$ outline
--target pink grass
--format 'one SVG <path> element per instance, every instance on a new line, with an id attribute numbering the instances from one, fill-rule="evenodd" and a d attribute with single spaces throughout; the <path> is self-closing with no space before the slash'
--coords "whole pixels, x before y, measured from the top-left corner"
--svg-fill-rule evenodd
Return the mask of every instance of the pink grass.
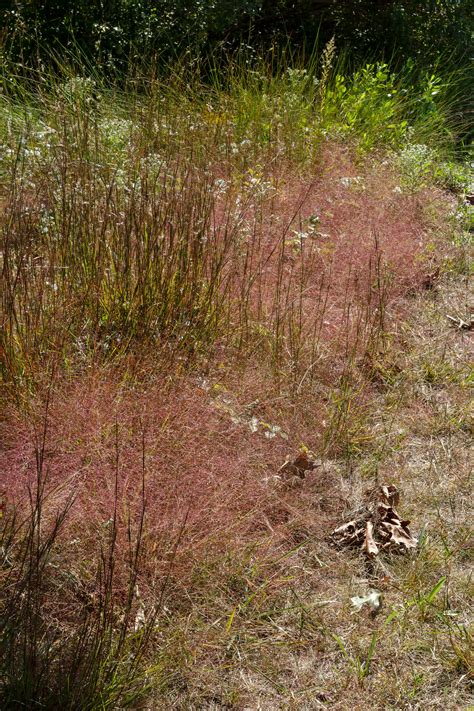
<path id="1" fill-rule="evenodd" d="M 85 539 L 88 547 L 112 515 L 117 482 L 119 516 L 124 522 L 139 515 L 144 454 L 148 545 L 182 538 L 182 548 L 193 557 L 200 550 L 223 549 L 227 544 L 250 540 L 262 528 L 272 533 L 291 519 L 291 500 L 306 495 L 310 513 L 313 509 L 309 495 L 296 492 L 278 493 L 268 483 L 286 456 L 303 444 L 317 450 L 325 432 L 328 405 L 324 388 L 334 387 L 355 353 L 349 351 L 353 341 L 362 355 L 372 337 L 374 320 L 383 305 L 388 320 L 402 314 L 414 290 L 422 288 L 424 276 L 434 260 L 426 251 L 443 223 L 441 215 L 447 198 L 438 191 L 425 191 L 414 196 L 400 193 L 391 169 L 356 165 L 349 152 L 335 145 L 326 147 L 317 178 L 308 185 L 307 177 L 292 173 L 273 175 L 280 192 L 266 201 L 251 200 L 242 213 L 252 228 L 226 269 L 231 270 L 231 330 L 247 328 L 247 343 L 237 365 L 224 341 L 210 367 L 210 384 L 220 383 L 228 390 L 232 409 L 239 412 L 258 399 L 256 414 L 259 421 L 279 426 L 289 437 L 266 438 L 263 430 L 252 432 L 245 418 L 236 423 L 218 395 L 202 387 L 197 375 L 152 370 L 136 384 L 125 373 L 105 368 L 55 383 L 48 417 L 44 467 L 53 504 L 73 490 L 76 500 L 68 530 L 71 538 Z M 11 410 L 2 423 L 2 497 L 12 503 L 21 503 L 36 479 L 34 444 L 43 425 L 44 407 L 37 401 L 28 420 Z M 268 363 L 265 341 L 257 327 L 265 326 L 272 338 L 282 334 L 283 369 L 276 377 Z M 310 215 L 319 215 L 318 234 L 305 238 L 303 248 L 290 244 L 295 232 L 305 232 Z M 319 497 L 330 496 L 339 507 L 334 482 L 327 480 L 317 489 Z M 323 387 L 306 390 L 308 372 Z M 226 217 L 217 206 L 214 218 L 217 228 Z M 237 310 L 245 294 L 249 296 L 244 315 Z M 313 367 L 315 338 L 318 346 L 317 365 Z M 362 178 L 348 187 L 343 178 Z M 377 278 L 383 278 L 383 294 L 378 292 Z M 367 408 L 366 395 L 361 393 L 361 408 Z M 185 534 L 179 533 L 186 519 Z M 221 355 L 224 369 L 218 370 Z"/>

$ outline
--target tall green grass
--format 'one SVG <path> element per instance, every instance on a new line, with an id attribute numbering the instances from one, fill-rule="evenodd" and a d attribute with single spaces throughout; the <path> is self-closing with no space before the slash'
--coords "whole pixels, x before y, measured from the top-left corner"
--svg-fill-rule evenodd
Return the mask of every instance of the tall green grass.
<path id="1" fill-rule="evenodd" d="M 270 61 L 237 55 L 222 74 L 207 71 L 214 80 L 202 83 L 201 68 L 179 65 L 164 79 L 134 74 L 122 85 L 112 82 L 100 71 L 77 74 L 77 63 L 25 79 L 12 65 L 4 70 L 0 100 L 0 174 L 2 242 L 4 375 L 8 379 L 23 378 L 51 353 L 67 364 L 89 357 L 110 357 L 142 342 L 166 344 L 193 352 L 229 335 L 240 333 L 240 344 L 248 337 L 249 308 L 257 322 L 262 309 L 249 298 L 262 281 L 258 225 L 262 202 L 272 198 L 274 166 L 289 165 L 302 172 L 318 163 L 322 143 L 332 139 L 350 143 L 362 158 L 373 149 L 397 151 L 408 145 L 428 144 L 438 155 L 448 155 L 455 145 L 456 127 L 449 114 L 451 86 L 432 74 L 413 84 L 411 72 L 394 74 L 386 64 L 369 64 L 350 75 L 332 42 L 307 65 L 286 66 L 278 57 Z M 272 321 L 275 340 L 289 307 L 280 298 Z M 285 259 L 287 223 L 275 251 L 281 264 Z M 244 218 L 251 207 L 254 215 L 249 237 L 242 238 Z"/>

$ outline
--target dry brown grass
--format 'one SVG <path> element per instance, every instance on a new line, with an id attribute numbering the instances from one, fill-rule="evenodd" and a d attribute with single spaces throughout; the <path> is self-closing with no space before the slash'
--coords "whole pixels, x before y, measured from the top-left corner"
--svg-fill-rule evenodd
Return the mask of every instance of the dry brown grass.
<path id="1" fill-rule="evenodd" d="M 391 356 L 398 358 L 397 383 L 383 388 L 373 400 L 375 445 L 349 465 L 332 466 L 335 487 L 326 489 L 331 477 L 319 474 L 296 493 L 282 543 L 286 556 L 275 579 L 262 558 L 258 569 L 262 577 L 256 581 L 255 559 L 248 558 L 245 565 L 220 561 L 219 571 L 211 568 L 212 610 L 199 597 L 182 623 L 189 653 L 181 661 L 179 684 L 171 683 L 165 698 L 168 708 L 305 709 L 364 709 L 468 709 L 472 676 L 472 578 L 471 438 L 466 419 L 469 400 L 466 365 L 472 354 L 472 337 L 452 330 L 444 316 L 445 306 L 464 303 L 465 280 L 449 276 L 440 283 L 435 294 L 418 296 L 405 326 L 406 340 L 401 351 L 394 347 Z M 333 550 L 323 539 L 331 518 L 308 504 L 318 498 L 323 511 L 322 487 L 341 513 L 358 501 L 374 480 L 394 482 L 402 490 L 402 513 L 410 519 L 421 540 L 415 554 L 383 559 L 383 568 L 373 573 L 361 555 Z M 383 592 L 383 608 L 375 618 L 353 611 L 349 599 L 373 586 Z M 419 360 L 440 360 L 450 367 L 438 383 L 428 385 L 415 366 Z M 367 674 L 362 669 L 374 633 L 377 641 Z M 228 587 L 228 574 L 233 580 L 232 594 Z"/>
<path id="2" fill-rule="evenodd" d="M 413 297 L 401 323 L 394 320 L 390 343 L 371 373 L 365 398 L 371 416 L 358 423 L 365 410 L 351 409 L 346 425 L 365 436 L 347 460 L 331 461 L 308 476 L 298 489 L 283 489 L 271 479 L 285 455 L 303 443 L 320 451 L 324 438 L 320 428 L 325 416 L 313 417 L 325 400 L 317 386 L 297 395 L 259 366 L 241 362 L 238 368 L 208 363 L 205 374 L 185 375 L 139 370 L 122 372 L 122 384 L 117 388 L 117 372 L 104 370 L 60 386 L 51 406 L 51 435 L 47 459 L 52 483 L 71 475 L 81 502 L 68 533 L 77 551 L 65 553 L 73 580 L 89 575 L 73 556 L 92 555 L 96 526 L 108 518 L 113 498 L 107 482 L 113 450 L 113 424 L 120 422 L 121 480 L 120 499 L 132 507 L 141 464 L 138 443 L 143 422 L 147 421 L 146 436 L 149 523 L 145 545 L 149 556 L 140 584 L 145 600 L 150 580 L 159 575 L 186 510 L 192 509 L 178 552 L 150 656 L 156 688 L 145 708 L 208 709 L 363 709 L 467 709 L 472 659 L 468 636 L 472 590 L 471 468 L 470 453 L 472 426 L 469 395 L 472 334 L 454 329 L 444 314 L 464 312 L 468 300 L 465 277 L 447 273 L 434 290 Z M 383 560 L 383 568 L 372 572 L 360 554 L 334 550 L 324 537 L 375 481 L 396 483 L 402 493 L 401 510 L 421 537 L 417 553 Z M 20 491 L 20 466 L 25 472 L 30 434 L 8 417 L 3 429 L 9 436 L 4 470 L 17 473 L 10 482 Z M 383 610 L 374 618 L 352 610 L 349 598 L 374 587 L 383 592 Z M 248 418 L 279 425 L 290 437 L 265 438 L 265 425 L 252 434 Z M 367 672 L 363 666 L 374 634 L 376 647 Z M 444 582 L 432 601 L 426 601 L 439 580 Z M 67 599 L 67 583 L 62 586 L 63 602 Z"/>

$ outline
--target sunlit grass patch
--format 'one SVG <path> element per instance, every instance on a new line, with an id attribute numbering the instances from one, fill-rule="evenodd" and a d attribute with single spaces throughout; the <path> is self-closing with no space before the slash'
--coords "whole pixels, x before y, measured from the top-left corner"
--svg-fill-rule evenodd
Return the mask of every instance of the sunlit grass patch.
<path id="1" fill-rule="evenodd" d="M 21 531 L 2 516 L 5 595 L 0 601 L 6 675 L 4 698 L 74 707 L 83 690 L 89 709 L 127 702 L 142 695 L 163 708 L 239 707 L 261 701 L 269 707 L 318 703 L 344 708 L 356 701 L 374 709 L 435 702 L 458 709 L 467 697 L 470 635 L 468 620 L 468 452 L 470 371 L 467 355 L 469 301 L 466 280 L 469 251 L 466 171 L 453 160 L 454 130 L 437 76 L 415 79 L 374 63 L 352 74 L 330 43 L 319 61 L 307 67 L 236 62 L 207 83 L 183 66 L 168 78 L 132 77 L 119 87 L 100 75 L 64 71 L 27 82 L 7 78 L 0 99 L 0 221 L 2 230 L 4 418 L 2 422 L 4 478 L 0 511 L 27 511 L 28 485 L 46 484 Z M 404 511 L 421 540 L 417 550 L 373 565 L 357 552 L 337 551 L 326 538 L 341 517 L 361 504 L 367 487 L 393 482 L 403 491 Z M 319 466 L 290 480 L 280 474 L 286 458 L 315 451 Z M 59 491 L 75 500 L 58 535 L 47 538 Z M 379 587 L 384 604 L 375 616 L 350 602 Z"/>

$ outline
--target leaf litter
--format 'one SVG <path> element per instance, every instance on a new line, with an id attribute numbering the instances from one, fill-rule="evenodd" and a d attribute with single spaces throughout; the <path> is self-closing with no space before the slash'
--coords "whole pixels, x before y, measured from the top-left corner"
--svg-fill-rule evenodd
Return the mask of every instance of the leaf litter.
<path id="1" fill-rule="evenodd" d="M 281 466 L 278 471 L 278 475 L 283 478 L 298 477 L 303 480 L 306 476 L 306 472 L 311 471 L 320 466 L 321 466 L 321 462 L 312 458 L 310 453 L 304 449 L 296 458 L 287 457 L 286 461 Z"/>
<path id="2" fill-rule="evenodd" d="M 354 608 L 355 608 L 354 612 L 360 612 L 363 608 L 367 606 L 370 610 L 371 614 L 373 615 L 377 614 L 380 610 L 382 606 L 382 593 L 375 589 L 371 589 L 366 595 L 362 596 L 357 596 L 351 597 L 351 602 Z"/>
<path id="3" fill-rule="evenodd" d="M 365 494 L 366 502 L 352 515 L 351 519 L 337 527 L 330 536 L 331 541 L 339 547 L 352 547 L 361 549 L 368 558 L 375 558 L 381 551 L 392 552 L 404 552 L 417 547 L 418 541 L 411 533 L 409 527 L 410 521 L 402 519 L 396 509 L 400 499 L 399 491 L 393 484 L 374 487 Z"/>

